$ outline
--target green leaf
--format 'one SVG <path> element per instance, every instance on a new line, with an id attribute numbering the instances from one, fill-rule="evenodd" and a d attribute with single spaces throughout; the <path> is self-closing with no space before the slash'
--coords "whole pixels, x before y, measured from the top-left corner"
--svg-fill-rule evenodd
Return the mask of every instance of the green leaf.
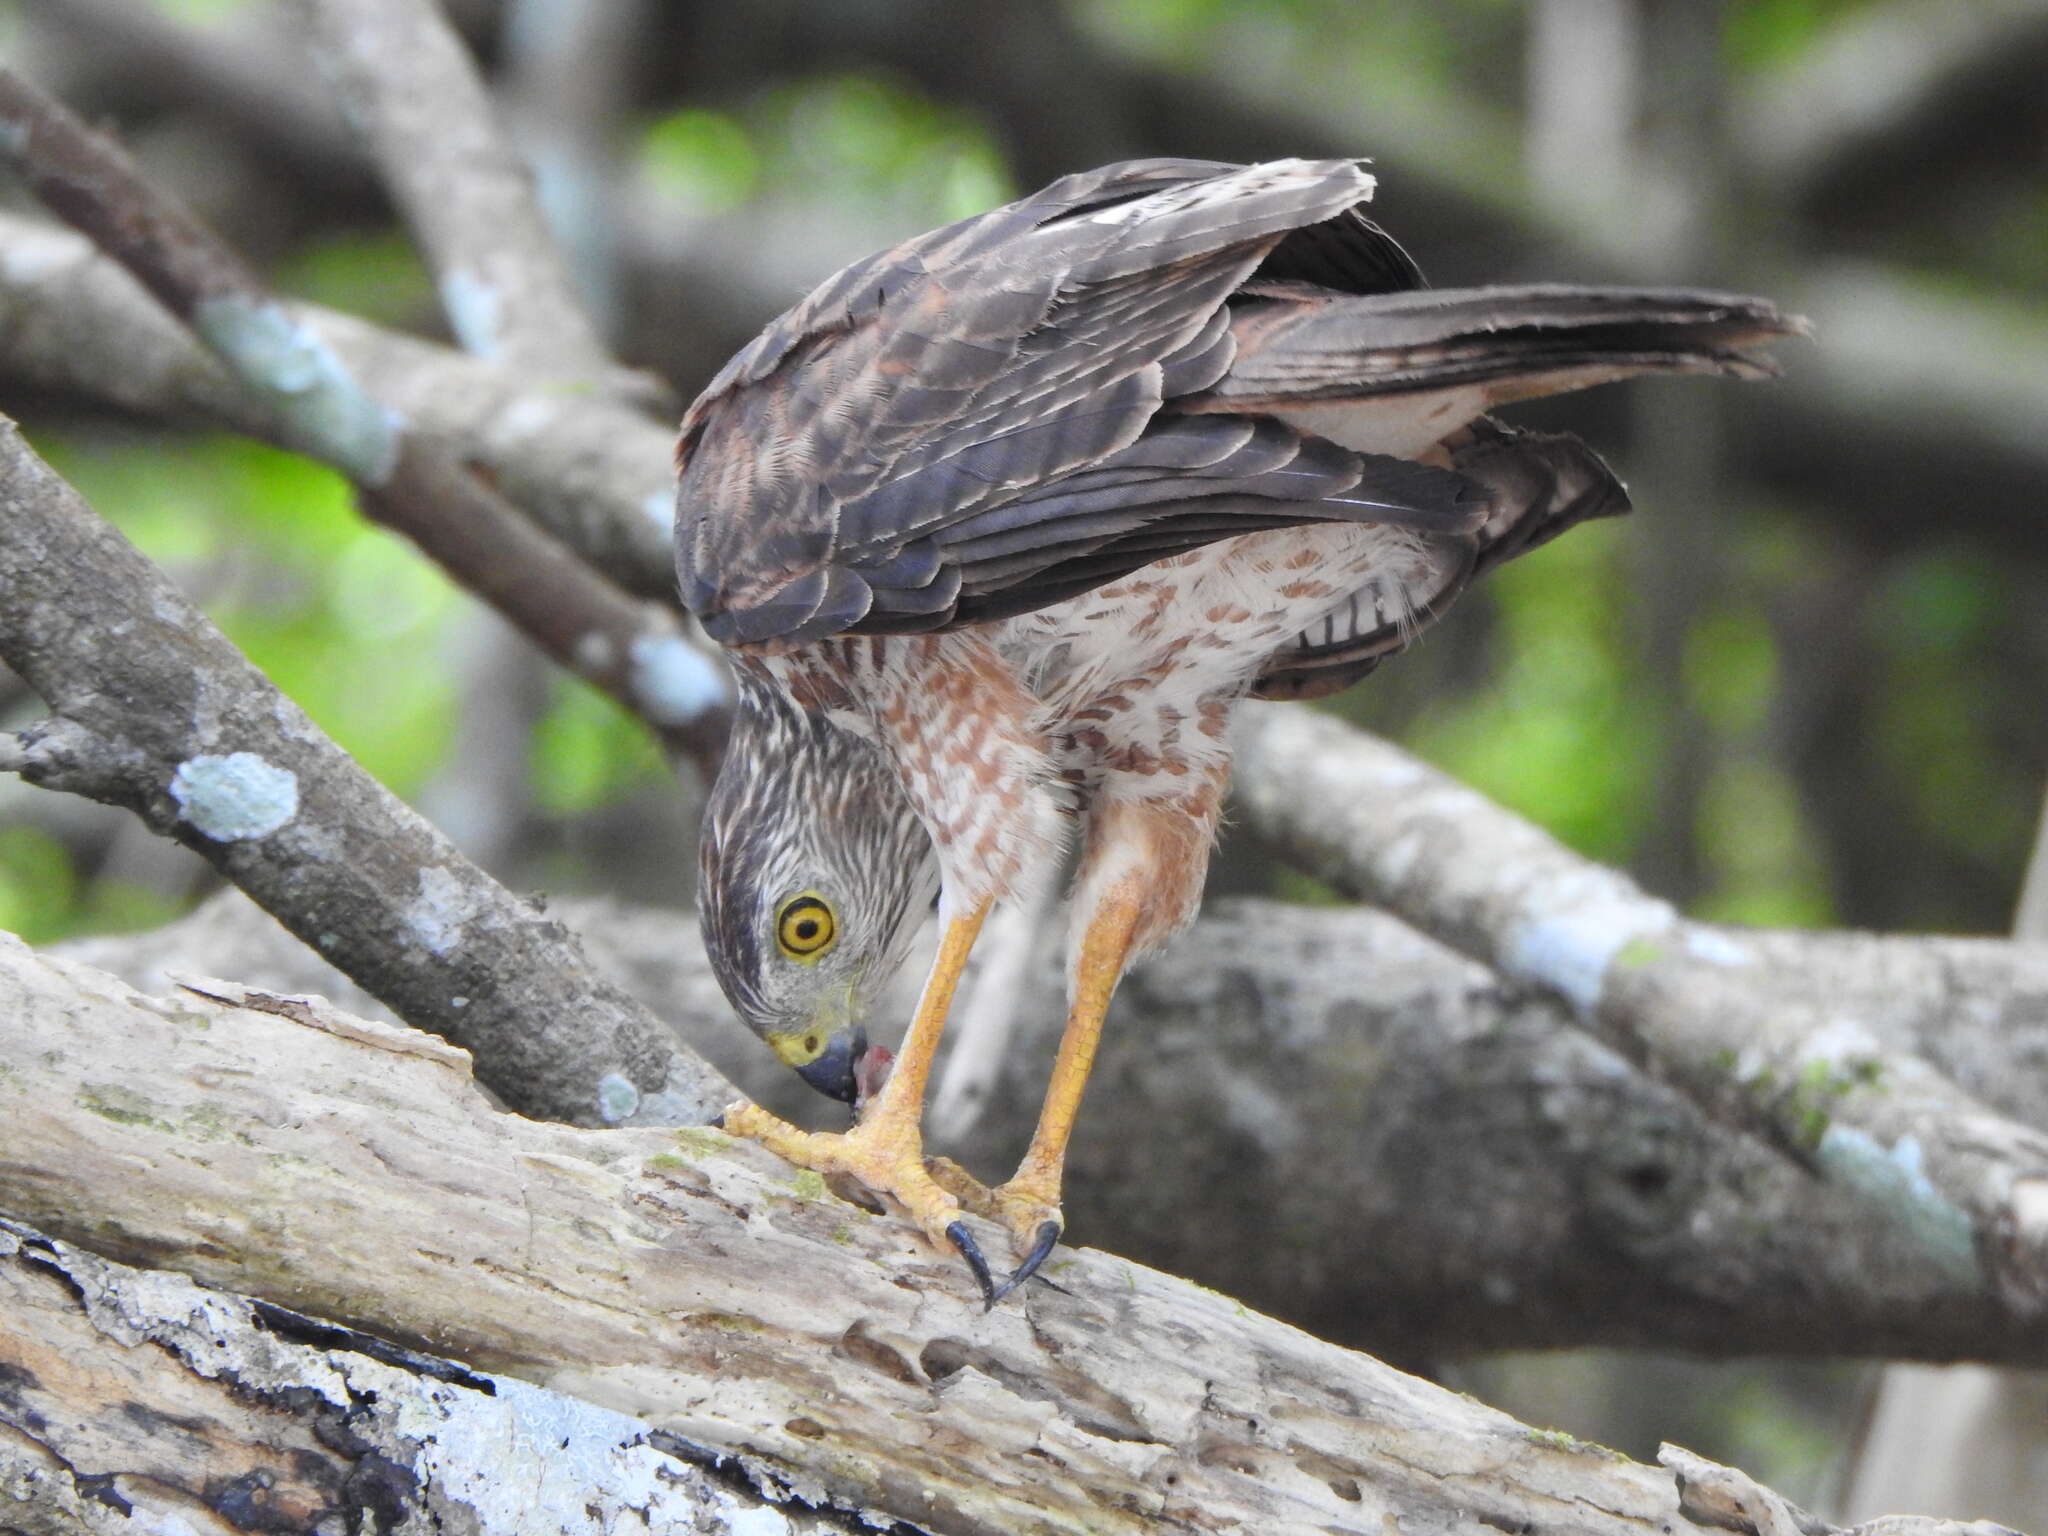
<path id="1" fill-rule="evenodd" d="M 440 302 L 432 278 L 407 235 L 398 229 L 331 233 L 297 248 L 273 269 L 270 280 L 279 291 L 388 326 L 410 328 L 440 315 Z"/>
<path id="2" fill-rule="evenodd" d="M 49 833 L 31 826 L 0 827 L 0 928 L 14 933 L 32 945 L 43 944 L 68 935 L 80 883 L 66 847 Z"/>
<path id="3" fill-rule="evenodd" d="M 730 114 L 702 108 L 689 108 L 660 117 L 641 133 L 639 163 L 653 186 L 664 196 L 684 201 L 703 212 L 715 213 L 741 205 L 754 195 L 760 178 L 760 156 L 749 130 Z"/>
<path id="4" fill-rule="evenodd" d="M 660 755 L 644 728 L 614 701 L 578 680 L 565 678 L 558 680 L 554 705 L 536 727 L 532 760 L 533 795 L 543 811 L 556 816 L 582 814 L 619 800 L 635 787 L 667 777 Z"/>

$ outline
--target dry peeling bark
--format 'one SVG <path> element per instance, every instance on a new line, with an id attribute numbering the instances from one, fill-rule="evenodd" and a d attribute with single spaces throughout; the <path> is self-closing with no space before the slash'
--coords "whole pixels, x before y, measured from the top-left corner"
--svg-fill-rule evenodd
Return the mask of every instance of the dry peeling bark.
<path id="1" fill-rule="evenodd" d="M 621 1528 L 712 1536 L 822 1536 L 875 1529 L 862 1510 L 822 1509 L 762 1466 L 746 1466 L 636 1419 L 504 1376 L 487 1375 L 263 1302 L 201 1287 L 180 1274 L 127 1268 L 0 1218 L 0 1528 L 28 1536 L 126 1536 L 138 1527 L 220 1536 L 255 1528 L 270 1532 L 375 1530 L 385 1536 L 431 1536 L 454 1527 L 487 1535 L 607 1536 Z M 1826 1529 L 1741 1473 L 1667 1445 L 1659 1459 L 1675 1476 L 1680 1511 L 1709 1527 L 1790 1536 Z M 2003 1527 L 1911 1520 L 1890 1527 L 1901 1536 L 1996 1536 Z"/>
<path id="2" fill-rule="evenodd" d="M 955 1263 L 923 1248 L 900 1221 L 869 1215 L 765 1154 L 709 1131 L 585 1131 L 499 1113 L 470 1083 L 464 1054 L 430 1036 L 251 995 L 240 1008 L 193 994 L 150 1000 L 104 974 L 0 942 L 0 989 L 17 1001 L 0 1019 L 0 1210 L 121 1262 L 160 1267 L 642 1420 L 651 1432 L 723 1456 L 814 1505 L 889 1517 L 938 1533 L 1229 1531 L 1537 1530 L 1595 1535 L 1709 1530 L 1683 1511 L 1675 1477 L 1540 1429 L 1254 1314 L 1230 1299 L 1095 1252 L 1062 1254 L 1050 1287 L 985 1314 Z M 0 1329 L 11 1472 L 75 1427 L 20 1395 L 56 1371 L 43 1324 Z M 176 1291 L 188 1342 L 227 1349 L 199 1293 Z M 50 1251 L 32 1245 L 9 1253 L 9 1306 L 26 1307 L 24 1273 L 50 1270 Z M 90 1493 L 121 1453 L 42 1473 Z M 143 1402 L 131 1420 L 175 1419 L 190 1398 Z M 436 1412 L 452 1382 L 428 1377 L 421 1412 Z M 339 1404 L 316 1389 L 300 1400 L 309 1420 Z M 119 1339 L 81 1357 L 115 1371 Z M 527 1530 L 517 1509 L 484 1530 Z"/>
<path id="3" fill-rule="evenodd" d="M 246 1531 L 378 1532 L 380 1536 L 434 1536 L 448 1530 L 594 1536 L 622 1529 L 726 1536 L 823 1536 L 848 1530 L 847 1519 L 778 1508 L 743 1476 L 635 1419 L 506 1377 L 487 1376 L 258 1301 L 200 1287 L 183 1275 L 129 1268 L 0 1220 L 0 1529 L 32 1536 L 127 1536 L 139 1529 L 217 1536 Z"/>
<path id="4" fill-rule="evenodd" d="M 2048 1337 L 1975 1274 L 1959 1274 L 1912 1229 L 1873 1220 L 1867 1204 L 1760 1141 L 1710 1120 L 1687 1099 L 1578 1029 L 1562 1003 L 1499 978 L 1381 913 L 1237 900 L 1216 905 L 1183 942 L 1138 969 L 1119 997 L 1073 1150 L 1068 1212 L 1074 1236 L 1230 1293 L 1335 1340 L 1414 1366 L 1481 1349 L 1589 1346 L 2041 1362 Z M 1747 932 L 1758 1006 L 1817 996 L 1853 1012 L 1891 1050 L 1920 1053 L 2014 1120 L 2048 1125 L 2048 1077 L 2031 1068 L 2048 1044 L 2048 949 L 1993 941 Z M 584 936 L 590 956 L 752 1095 L 800 1117 L 832 1113 L 736 1025 L 704 963 L 691 913 L 563 901 L 555 910 Z M 343 997 L 338 976 L 232 893 L 164 931 L 67 945 L 65 953 L 159 992 L 172 972 L 230 974 L 273 988 Z M 971 1134 L 934 1143 L 985 1174 L 1000 1174 L 1021 1154 L 1063 1011 L 1058 934 L 1044 934 L 991 1102 Z"/>

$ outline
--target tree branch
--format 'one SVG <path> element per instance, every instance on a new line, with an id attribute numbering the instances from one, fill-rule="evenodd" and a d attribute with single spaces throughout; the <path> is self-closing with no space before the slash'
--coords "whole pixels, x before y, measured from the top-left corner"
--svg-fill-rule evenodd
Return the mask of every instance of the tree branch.
<path id="1" fill-rule="evenodd" d="M 1072 1151 L 1067 1210 L 1075 1235 L 1237 1296 L 1330 1338 L 1415 1366 L 1487 1348 L 1605 1347 L 2043 1361 L 2048 1339 L 1992 1287 L 1958 1276 L 1909 1231 L 1871 1220 L 1866 1202 L 1723 1124 L 1577 1029 L 1561 1002 L 1500 980 L 1380 912 L 1235 900 L 1207 913 L 1185 941 L 1136 971 L 1120 994 Z M 1927 1053 L 2007 1115 L 2048 1124 L 2048 1083 L 2020 1065 L 2048 1007 L 2048 950 L 1999 942 L 1786 932 L 1751 934 L 1753 1011 L 1824 997 L 1856 1013 L 1889 1050 Z M 689 1044 L 777 1112 L 817 1117 L 824 1106 L 734 1023 L 696 943 L 691 915 L 598 902 L 561 904 L 595 964 L 680 1028 Z M 369 1007 L 302 946 L 232 896 L 162 931 L 67 944 L 62 953 L 154 992 L 195 971 Z M 994 1069 L 985 1113 L 973 1131 L 932 1142 L 982 1173 L 1001 1174 L 1020 1156 L 1064 1009 L 1061 946 L 1050 933 L 1015 985 L 1016 1036 Z"/>
<path id="2" fill-rule="evenodd" d="M 563 394 L 460 353 L 315 306 L 293 305 L 287 312 L 378 399 L 430 436 L 448 439 L 536 520 L 621 586 L 641 597 L 666 598 L 675 586 L 669 537 L 674 489 L 669 462 L 675 433 L 615 404 Z M 282 445 L 282 426 L 193 336 L 144 293 L 131 275 L 72 232 L 0 212 L 0 337 L 0 363 L 16 381 L 41 394 L 75 394 L 143 417 L 227 428 Z"/>
<path id="3" fill-rule="evenodd" d="M 83 1229 L 110 1258 L 156 1265 L 461 1362 L 437 1390 L 483 1390 L 471 1372 L 496 1371 L 644 1420 L 654 1443 L 701 1446 L 763 1483 L 935 1532 L 1127 1532 L 1238 1527 L 1268 1532 L 1542 1528 L 1605 1536 L 1735 1529 L 1781 1536 L 1767 1515 L 1718 1512 L 1670 1474 L 1521 1424 L 1468 1399 L 1296 1333 L 1213 1294 L 1095 1253 L 1061 1255 L 1057 1283 L 986 1314 L 961 1275 L 890 1219 L 871 1219 L 760 1152 L 711 1132 L 579 1131 L 499 1114 L 468 1086 L 460 1058 L 437 1042 L 300 1003 L 144 1000 L 114 982 L 0 943 L 6 986 L 25 1003 L 0 1019 L 11 1137 L 0 1167 L 0 1204 L 66 1241 Z M 237 1302 L 174 1289 L 163 1311 L 86 1311 L 171 1349 L 222 1351 L 250 1316 Z M 10 1286 L 75 1269 L 90 1296 L 106 1283 L 90 1262 L 10 1231 L 0 1262 Z M 1685 1485 L 1710 1492 L 1721 1480 L 1688 1462 Z M 320 1342 L 347 1355 L 370 1346 L 327 1335 Z M 272 1316 L 271 1333 L 304 1337 L 292 1319 Z M 114 1083 L 102 1063 L 117 1050 L 124 1068 Z"/>
<path id="4" fill-rule="evenodd" d="M 2048 1133 L 2003 1119 L 1916 1058 L 1888 1049 L 1853 1012 L 1821 998 L 1771 1007 L 1756 996 L 1748 975 L 1756 956 L 1739 938 L 1688 921 L 1618 873 L 1581 859 L 1540 831 L 1391 746 L 1309 710 L 1262 710 L 1240 742 L 1241 799 L 1253 827 L 1348 895 L 1393 906 L 1418 927 L 1515 980 L 1540 986 L 1569 1001 L 1579 1018 L 1633 1059 L 1650 1062 L 1711 1113 L 1757 1131 L 1845 1191 L 1860 1193 L 1893 1227 L 1913 1234 L 1929 1257 L 1953 1268 L 1959 1283 L 1993 1285 L 2015 1310 L 2032 1317 L 2048 1307 Z"/>
<path id="5" fill-rule="evenodd" d="M 288 163 L 307 181 L 343 195 L 360 197 L 370 184 L 370 170 L 329 92 L 295 47 L 281 7 L 252 8 L 231 26 L 205 26 L 129 0 L 24 0 L 18 7 L 39 47 L 23 51 L 26 58 L 55 54 L 66 87 L 137 109 L 197 110 L 237 146 L 259 148 L 266 164 Z"/>
<path id="6" fill-rule="evenodd" d="M 155 830 L 191 846 L 299 936 L 411 1022 L 477 1048 L 485 1081 L 523 1111 L 587 1123 L 616 1123 L 634 1115 L 669 1124 L 707 1119 L 732 1096 L 722 1078 L 677 1050 L 660 1022 L 592 970 L 570 934 L 506 892 L 354 763 L 264 677 L 125 540 L 98 518 L 0 418 L 0 655 L 43 697 L 53 717 L 22 735 L 8 764 L 26 780 L 128 808 Z"/>
<path id="7" fill-rule="evenodd" d="M 466 351 L 560 384 L 595 384 L 631 403 L 674 410 L 658 380 L 617 368 L 584 311 L 533 194 L 533 176 L 507 140 L 468 50 L 431 0 L 298 0 L 319 54 L 435 275 L 445 313 Z"/>
<path id="8" fill-rule="evenodd" d="M 1839 231 L 1913 224 L 1924 218 L 1930 199 L 1953 194 L 1957 182 L 2002 164 L 2021 174 L 2034 153 L 2045 118 L 2037 83 L 2048 64 L 2048 7 L 2039 0 L 2012 0 L 1995 6 L 1930 8 L 1901 0 L 1844 11 L 1792 63 L 1760 74 L 1744 93 L 1735 114 L 1750 181 L 1774 202 Z"/>
<path id="9" fill-rule="evenodd" d="M 139 1528 L 181 1532 L 432 1531 L 453 1524 L 482 1536 L 598 1536 L 623 1528 L 729 1536 L 771 1530 L 778 1536 L 847 1536 L 843 1512 L 815 1513 L 783 1489 L 773 1503 L 707 1453 L 642 1421 L 504 1376 L 490 1376 L 258 1300 L 200 1288 L 182 1275 L 123 1267 L 17 1224 L 0 1221 L 0 1362 L 11 1374 L 0 1408 L 0 1518 L 25 1536 L 125 1536 Z"/>
<path id="10" fill-rule="evenodd" d="M 686 639 L 672 611 L 631 600 L 526 519 L 448 452 L 370 397 L 338 358 L 273 301 L 239 259 L 176 204 L 148 184 L 116 147 L 11 71 L 0 71 L 0 149 L 46 203 L 123 264 L 269 408 L 280 441 L 336 467 L 358 484 L 367 514 L 405 534 L 536 641 L 556 661 L 603 689 L 647 722 L 672 752 L 693 758 L 706 774 L 714 768 L 728 721 L 728 690 L 721 669 Z"/>
<path id="11" fill-rule="evenodd" d="M 631 179 L 623 171 L 644 108 L 641 89 L 647 60 L 664 44 L 659 24 L 669 13 L 651 0 L 508 0 L 501 13 L 502 52 L 495 88 L 513 138 L 535 169 L 539 202 L 549 214 L 565 259 L 601 331 L 616 338 L 622 314 L 621 199 Z M 682 403 L 659 413 L 673 420 Z"/>

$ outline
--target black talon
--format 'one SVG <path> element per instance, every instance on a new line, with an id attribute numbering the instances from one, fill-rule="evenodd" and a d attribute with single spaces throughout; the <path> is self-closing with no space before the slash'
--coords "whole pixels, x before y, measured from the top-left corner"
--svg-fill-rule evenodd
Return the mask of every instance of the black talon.
<path id="1" fill-rule="evenodd" d="M 969 1267 L 984 1297 L 985 1309 L 993 1307 L 1000 1296 L 994 1287 L 991 1270 L 977 1243 L 963 1221 L 957 1220 L 946 1227 L 945 1232 Z"/>
<path id="2" fill-rule="evenodd" d="M 1049 1220 L 1040 1224 L 1032 1248 L 1013 1272 L 990 1296 L 987 1304 L 990 1309 L 1018 1287 L 1032 1278 L 1052 1253 L 1062 1233 L 1062 1222 Z"/>

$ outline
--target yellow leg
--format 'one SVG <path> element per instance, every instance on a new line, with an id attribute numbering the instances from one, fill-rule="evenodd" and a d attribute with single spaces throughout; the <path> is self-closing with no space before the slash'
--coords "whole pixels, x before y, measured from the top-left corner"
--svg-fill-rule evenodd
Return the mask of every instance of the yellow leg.
<path id="1" fill-rule="evenodd" d="M 1083 940 L 1077 965 L 1073 998 L 1034 1136 L 1015 1176 L 1005 1188 L 1029 1187 L 1044 1191 L 1051 1204 L 1057 1204 L 1066 1151 L 1092 1067 L 1113 993 L 1120 981 L 1140 912 L 1140 900 L 1134 892 L 1114 892 L 1094 914 Z"/>
<path id="2" fill-rule="evenodd" d="M 936 1245 L 953 1244 L 967 1254 L 971 1241 L 963 1244 L 959 1200 L 935 1181 L 924 1166 L 921 1121 L 927 1078 L 957 983 L 989 907 L 986 902 L 972 912 L 949 923 L 898 1058 L 886 1083 L 855 1128 L 844 1134 L 806 1132 L 749 1103 L 730 1109 L 723 1119 L 727 1132 L 757 1141 L 793 1163 L 822 1172 L 847 1173 L 902 1207 Z M 977 1264 L 979 1253 L 968 1254 L 970 1266 Z"/>
<path id="3" fill-rule="evenodd" d="M 1063 1228 L 1061 1194 L 1066 1153 L 1098 1047 L 1109 1005 L 1127 962 L 1146 906 L 1138 878 L 1128 877 L 1106 893 L 1091 912 L 1075 964 L 1072 1001 L 1034 1136 L 1013 1178 L 989 1193 L 985 1213 L 1009 1228 L 1024 1262 L 996 1291 L 997 1300 L 1031 1276 L 1050 1253 Z"/>

